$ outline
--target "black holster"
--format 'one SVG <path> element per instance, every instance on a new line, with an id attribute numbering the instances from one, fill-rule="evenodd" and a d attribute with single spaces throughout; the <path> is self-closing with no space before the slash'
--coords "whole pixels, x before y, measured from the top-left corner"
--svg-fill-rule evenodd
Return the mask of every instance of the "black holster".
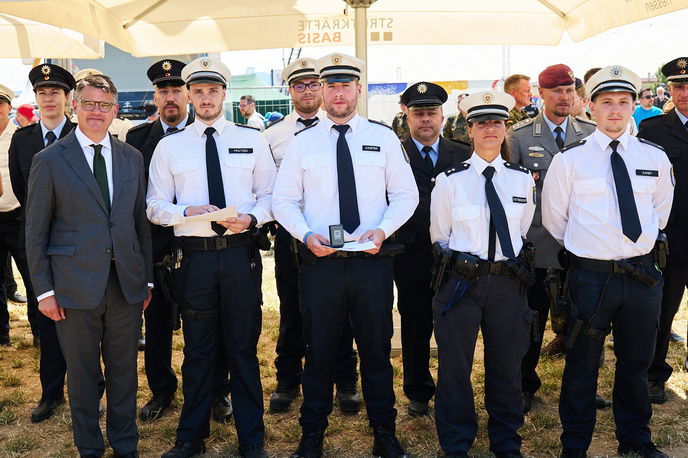
<path id="1" fill-rule="evenodd" d="M 156 286 L 162 294 L 165 300 L 170 305 L 170 329 L 177 330 L 181 328 L 180 313 L 180 303 L 177 297 L 172 278 L 172 274 L 174 267 L 174 261 L 172 255 L 166 255 L 162 260 L 154 265 L 154 273 Z"/>

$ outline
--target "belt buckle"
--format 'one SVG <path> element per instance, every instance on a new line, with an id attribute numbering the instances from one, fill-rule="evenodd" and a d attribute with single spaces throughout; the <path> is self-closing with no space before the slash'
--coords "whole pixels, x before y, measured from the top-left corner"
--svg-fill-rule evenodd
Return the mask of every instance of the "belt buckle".
<path id="1" fill-rule="evenodd" d="M 216 251 L 223 250 L 228 248 L 228 241 L 226 237 L 219 237 L 215 238 L 215 249 Z"/>

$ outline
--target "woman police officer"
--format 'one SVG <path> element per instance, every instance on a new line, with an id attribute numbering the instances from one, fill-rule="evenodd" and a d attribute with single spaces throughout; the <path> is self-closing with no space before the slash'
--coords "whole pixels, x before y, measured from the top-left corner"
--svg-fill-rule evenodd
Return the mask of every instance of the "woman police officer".
<path id="1" fill-rule="evenodd" d="M 515 103 L 511 95 L 490 91 L 471 95 L 460 102 L 460 110 L 467 112 L 468 130 L 475 150 L 468 160 L 438 176 L 431 200 L 431 239 L 441 247 L 451 273 L 448 280 L 439 289 L 433 301 L 434 327 L 439 350 L 439 367 L 436 400 L 436 423 L 440 444 L 448 457 L 465 457 L 476 437 L 477 421 L 470 378 L 478 329 L 482 330 L 484 345 L 485 379 L 485 405 L 489 416 L 488 429 L 491 450 L 498 457 L 520 457 L 521 439 L 517 432 L 524 422 L 521 403 L 520 364 L 529 344 L 530 327 L 534 318 L 527 304 L 525 283 L 532 282 L 523 256 L 518 256 L 534 214 L 534 181 L 527 169 L 505 160 L 508 155 L 505 139 L 508 113 Z"/>

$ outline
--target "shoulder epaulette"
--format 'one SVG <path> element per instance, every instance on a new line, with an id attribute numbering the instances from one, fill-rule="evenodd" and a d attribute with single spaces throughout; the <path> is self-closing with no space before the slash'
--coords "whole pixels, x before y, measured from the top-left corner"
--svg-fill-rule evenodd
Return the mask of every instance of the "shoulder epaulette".
<path id="1" fill-rule="evenodd" d="M 176 134 L 181 132 L 185 130 L 186 127 L 184 127 L 172 132 L 165 133 L 162 138 Z"/>
<path id="2" fill-rule="evenodd" d="M 470 163 L 465 162 L 458 165 L 452 167 L 448 169 L 443 172 L 446 176 L 450 176 L 452 174 L 463 171 L 468 170 L 470 166 Z"/>
<path id="3" fill-rule="evenodd" d="M 283 121 L 286 117 L 283 117 L 273 122 L 266 127 L 266 129 L 268 129 L 273 126 Z"/>
<path id="4" fill-rule="evenodd" d="M 390 129 L 391 130 L 393 130 L 391 126 L 382 121 L 378 121 L 370 119 L 368 119 L 369 122 L 383 126 Z"/>
<path id="5" fill-rule="evenodd" d="M 132 132 L 140 130 L 151 127 L 151 123 L 147 123 L 145 122 L 130 128 L 128 132 Z"/>
<path id="6" fill-rule="evenodd" d="M 309 129 L 314 127 L 320 123 L 315 122 L 317 123 L 314 123 L 309 126 L 305 127 L 302 129 L 294 133 L 295 136 Z"/>
<path id="7" fill-rule="evenodd" d="M 586 139 L 583 139 L 578 141 L 564 146 L 561 150 L 562 153 L 566 151 L 576 147 L 582 145 L 586 143 Z"/>
<path id="8" fill-rule="evenodd" d="M 33 125 L 35 124 L 29 124 L 29 125 L 17 128 L 15 131 L 15 133 L 18 132 L 20 132 L 28 129 L 35 126 Z"/>
<path id="9" fill-rule="evenodd" d="M 505 162 L 504 165 L 507 168 L 525 173 L 530 173 L 529 169 L 519 164 L 511 162 Z"/>
<path id="10" fill-rule="evenodd" d="M 663 151 L 665 151 L 663 147 L 660 145 L 646 139 L 639 137 L 635 137 L 642 143 L 647 144 L 657 148 Z"/>
<path id="11" fill-rule="evenodd" d="M 511 127 L 513 130 L 517 130 L 528 125 L 533 122 L 533 118 L 527 118 L 525 119 L 520 121 L 511 126 Z"/>
<path id="12" fill-rule="evenodd" d="M 252 129 L 260 132 L 260 129 L 255 127 L 251 126 L 245 124 L 235 123 L 236 126 L 244 128 Z"/>
<path id="13" fill-rule="evenodd" d="M 582 122 L 596 126 L 596 122 L 590 119 L 585 116 L 584 116 L 579 115 L 575 116 L 575 119 Z"/>

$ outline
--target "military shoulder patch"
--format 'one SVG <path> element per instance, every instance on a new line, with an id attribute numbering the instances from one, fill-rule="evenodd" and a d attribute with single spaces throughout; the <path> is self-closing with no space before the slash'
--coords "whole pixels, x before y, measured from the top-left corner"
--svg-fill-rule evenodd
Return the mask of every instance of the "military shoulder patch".
<path id="1" fill-rule="evenodd" d="M 577 115 L 579 116 L 575 116 L 575 119 L 581 122 L 586 123 L 591 125 L 596 126 L 596 122 L 590 119 L 585 116 Z"/>
<path id="2" fill-rule="evenodd" d="M 653 142 L 643 138 L 637 137 L 636 137 L 640 142 L 657 148 L 661 150 L 661 151 L 665 151 L 663 147 Z"/>
<path id="3" fill-rule="evenodd" d="M 578 146 L 582 145 L 586 143 L 586 139 L 583 139 L 578 141 L 564 146 L 561 150 L 562 153 L 566 151 L 574 148 Z"/>
<path id="4" fill-rule="evenodd" d="M 303 132 L 316 126 L 319 123 L 314 123 L 294 133 L 295 136 Z"/>
<path id="5" fill-rule="evenodd" d="M 530 173 L 529 169 L 519 164 L 510 162 L 505 162 L 504 165 L 507 168 L 525 173 Z"/>
<path id="6" fill-rule="evenodd" d="M 515 131 L 516 130 L 520 129 L 532 123 L 533 122 L 533 118 L 529 118 L 522 120 L 511 126 L 511 129 Z"/>
<path id="7" fill-rule="evenodd" d="M 260 132 L 260 129 L 255 127 L 251 126 L 245 124 L 235 123 L 236 126 L 249 129 L 255 130 Z"/>
<path id="8" fill-rule="evenodd" d="M 186 126 L 175 131 L 166 133 L 163 136 L 163 138 L 169 136 L 179 133 L 185 130 Z"/>
<path id="9" fill-rule="evenodd" d="M 390 129 L 391 130 L 393 130 L 391 126 L 382 121 L 378 121 L 370 119 L 368 119 L 369 122 L 383 126 Z"/>
<path id="10" fill-rule="evenodd" d="M 447 169 L 443 172 L 447 176 L 449 176 L 455 173 L 467 170 L 469 169 L 470 165 L 470 164 L 465 162 Z"/>
<path id="11" fill-rule="evenodd" d="M 265 128 L 268 129 L 273 126 L 283 121 L 286 117 L 283 117 L 273 122 Z"/>

